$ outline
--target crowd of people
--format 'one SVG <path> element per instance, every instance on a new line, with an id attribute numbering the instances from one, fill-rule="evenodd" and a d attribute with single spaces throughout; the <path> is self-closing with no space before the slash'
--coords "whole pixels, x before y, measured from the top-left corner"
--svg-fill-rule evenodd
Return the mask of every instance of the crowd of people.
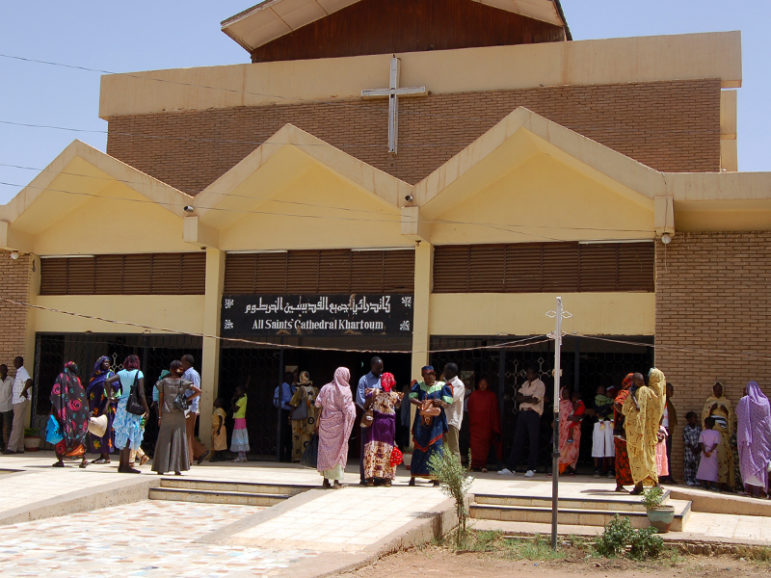
<path id="1" fill-rule="evenodd" d="M 512 475 L 523 462 L 525 477 L 535 477 L 543 444 L 544 403 L 548 393 L 536 367 L 526 367 L 524 382 L 516 390 L 517 413 L 510 453 L 503 461 L 499 399 L 483 376 L 473 389 L 465 387 L 455 363 L 447 363 L 439 376 L 431 365 L 422 368 L 420 377 L 399 390 L 394 375 L 385 371 L 382 358 L 372 357 L 369 371 L 352 387 L 350 370 L 340 366 L 329 383 L 317 389 L 307 371 L 288 374 L 274 392 L 274 404 L 281 416 L 280 454 L 289 461 L 299 462 L 311 447 L 324 487 L 341 488 L 350 438 L 358 419 L 360 447 L 360 485 L 391 485 L 404 448 L 411 443 L 410 486 L 420 478 L 436 483 L 429 464 L 432 455 L 449 450 L 461 461 L 461 429 L 465 418 L 470 469 L 485 472 L 491 463 L 499 465 L 499 474 Z M 78 365 L 67 362 L 52 386 L 46 440 L 55 447 L 56 467 L 62 467 L 64 458 L 79 459 L 82 468 L 88 465 L 87 452 L 99 456 L 91 463 L 108 464 L 114 451 L 119 453 L 119 473 L 134 473 L 150 459 L 141 448 L 147 419 L 156 414 L 159 428 L 151 469 L 159 474 L 173 472 L 179 475 L 210 452 L 195 436 L 202 382 L 191 354 L 173 362 L 155 381 L 150 402 L 146 399 L 145 379 L 138 356 L 129 354 L 116 372 L 107 356 L 98 358 L 85 385 L 81 382 Z M 677 413 L 673 402 L 674 388 L 655 367 L 645 379 L 641 373 L 629 373 L 618 387 L 598 387 L 589 404 L 576 392 L 563 386 L 559 400 L 559 474 L 575 475 L 578 469 L 582 432 L 590 436 L 595 478 L 603 475 L 616 480 L 616 490 L 639 494 L 645 486 L 674 481 L 669 470 Z M 716 382 L 700 413 L 689 411 L 682 431 L 685 484 L 726 491 L 737 490 L 757 497 L 768 496 L 771 455 L 771 405 L 755 381 L 748 383 L 735 409 Z M 7 365 L 0 365 L 0 413 L 4 454 L 23 453 L 24 422 L 33 383 L 21 357 L 14 359 L 15 377 L 9 377 Z M 227 408 L 223 398 L 215 399 L 211 435 L 211 460 L 228 459 L 228 449 L 238 463 L 246 461 L 250 447 L 246 420 L 247 390 L 237 386 L 229 407 L 234 422 L 228 447 Z"/>

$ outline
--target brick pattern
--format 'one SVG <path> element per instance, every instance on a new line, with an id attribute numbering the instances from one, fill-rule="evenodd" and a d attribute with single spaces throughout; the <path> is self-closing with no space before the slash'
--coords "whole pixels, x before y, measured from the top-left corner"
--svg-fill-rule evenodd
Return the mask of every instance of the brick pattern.
<path id="1" fill-rule="evenodd" d="M 751 380 L 757 381 L 767 394 L 771 394 L 771 364 L 768 343 L 771 321 L 771 231 L 740 233 L 679 233 L 668 247 L 657 244 L 656 315 L 656 364 L 675 387 L 674 403 L 678 414 L 678 425 L 675 434 L 672 460 L 676 479 L 682 480 L 682 429 L 687 411 L 696 411 L 699 415 L 715 381 L 719 380 L 725 386 L 725 394 L 735 407 L 746 383 Z"/>
<path id="2" fill-rule="evenodd" d="M 188 193 L 197 194 L 289 122 L 356 157 L 410 183 L 418 182 L 520 105 L 661 171 L 717 171 L 720 166 L 720 80 L 714 79 L 701 80 L 579 87 L 573 86 L 437 95 L 400 100 L 399 154 L 395 157 L 387 152 L 387 99 L 221 109 L 113 117 L 109 123 L 107 153 Z"/>
<path id="3" fill-rule="evenodd" d="M 10 375 L 14 375 L 13 361 L 16 356 L 24 355 L 25 335 L 27 329 L 28 315 L 26 308 L 10 304 L 4 301 L 0 301 L 0 362 L 8 366 Z M 32 263 L 32 258 L 28 255 L 20 255 L 17 260 L 12 260 L 8 251 L 0 251 L 0 296 L 20 301 L 27 301 L 30 278 L 30 270 Z M 33 365 L 33 360 L 25 360 L 25 364 L 31 374 Z"/>

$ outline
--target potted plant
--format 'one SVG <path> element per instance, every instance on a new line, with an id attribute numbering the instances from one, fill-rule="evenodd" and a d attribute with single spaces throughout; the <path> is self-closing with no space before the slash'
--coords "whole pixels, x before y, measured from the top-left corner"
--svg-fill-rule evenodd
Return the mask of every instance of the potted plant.
<path id="1" fill-rule="evenodd" d="M 40 430 L 36 428 L 25 428 L 24 435 L 24 443 L 25 451 L 38 451 L 43 441 L 40 435 Z"/>
<path id="2" fill-rule="evenodd" d="M 674 506 L 663 504 L 667 499 L 660 485 L 647 489 L 642 496 L 642 502 L 647 511 L 649 521 L 651 525 L 656 528 L 659 533 L 666 533 L 668 532 L 674 518 Z"/>

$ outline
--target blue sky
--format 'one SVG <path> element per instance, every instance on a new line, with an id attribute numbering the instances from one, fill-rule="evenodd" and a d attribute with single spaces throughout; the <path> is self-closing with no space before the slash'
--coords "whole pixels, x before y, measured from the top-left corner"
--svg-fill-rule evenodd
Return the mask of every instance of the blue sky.
<path id="1" fill-rule="evenodd" d="M 220 21 L 250 6 L 250 0 L 187 0 L 183 2 L 140 0 L 116 2 L 102 0 L 5 2 L 0 3 L 0 54 L 57 62 L 117 72 L 249 62 L 247 53 L 219 30 Z M 645 2 L 620 2 L 616 0 L 561 0 L 575 41 L 584 39 L 733 30 L 742 30 L 743 87 L 739 92 L 739 170 L 744 171 L 771 171 L 771 119 L 766 102 L 771 91 L 769 23 L 771 19 L 771 2 L 764 0 L 649 0 Z M 99 73 L 21 61 L 0 57 L 0 181 L 0 188 L 0 204 L 12 198 L 27 183 L 76 137 L 104 151 L 107 124 L 98 117 Z M 84 132 L 14 126 L 1 121 L 74 128 Z"/>

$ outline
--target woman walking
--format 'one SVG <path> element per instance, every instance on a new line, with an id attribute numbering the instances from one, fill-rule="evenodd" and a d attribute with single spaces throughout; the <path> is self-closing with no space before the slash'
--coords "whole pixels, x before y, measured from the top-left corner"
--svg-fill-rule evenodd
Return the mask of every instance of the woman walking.
<path id="1" fill-rule="evenodd" d="M 737 438 L 741 476 L 745 486 L 745 490 L 754 497 L 762 497 L 768 494 L 769 488 L 769 462 L 771 462 L 771 408 L 768 397 L 763 394 L 757 382 L 751 381 L 745 386 L 745 394 L 739 401 L 737 405 L 737 419 L 738 427 Z"/>
<path id="2" fill-rule="evenodd" d="M 563 387 L 560 392 L 559 413 L 560 420 L 559 431 L 559 448 L 560 454 L 558 465 L 560 474 L 575 475 L 579 454 L 581 434 L 581 419 L 585 409 L 580 399 L 573 401 L 573 397 L 567 387 Z"/>
<path id="3" fill-rule="evenodd" d="M 313 385 L 308 370 L 300 373 L 299 380 L 294 393 L 290 400 L 289 404 L 292 408 L 290 415 L 292 430 L 292 461 L 299 463 L 303 453 L 311 440 L 315 431 L 315 424 L 317 417 L 317 411 L 314 404 L 319 391 Z"/>
<path id="4" fill-rule="evenodd" d="M 88 419 L 89 413 L 84 390 L 78 376 L 78 366 L 70 360 L 65 366 L 63 371 L 58 376 L 52 388 L 50 398 L 52 415 L 59 424 L 62 440 L 55 444 L 55 452 L 57 460 L 52 466 L 57 467 L 64 467 L 63 457 L 82 457 L 79 468 L 85 468 L 87 464 L 85 442 L 88 429 Z"/>
<path id="5" fill-rule="evenodd" d="M 115 435 L 115 447 L 120 450 L 120 461 L 118 472 L 140 474 L 139 470 L 130 467 L 129 463 L 131 450 L 136 450 L 140 448 L 143 437 L 142 419 L 149 414 L 144 388 L 144 376 L 140 368 L 140 361 L 137 355 L 133 354 L 126 357 L 123 363 L 123 369 L 118 371 L 116 375 L 104 380 L 108 388 L 108 397 L 115 397 L 118 401 L 117 411 L 113 424 Z M 127 411 L 127 404 L 133 388 L 136 390 L 136 398 L 144 410 L 144 414 L 137 414 Z M 115 384 L 119 384 L 119 391 L 113 396 Z"/>
<path id="6" fill-rule="evenodd" d="M 432 455 L 443 452 L 443 437 L 448 430 L 448 426 L 444 408 L 449 406 L 453 402 L 452 388 L 443 382 L 436 380 L 436 373 L 432 365 L 422 367 L 421 373 L 424 381 L 414 383 L 410 395 L 410 402 L 419 407 L 419 416 L 415 419 L 413 427 L 413 443 L 414 447 L 410 469 L 411 476 L 409 486 L 415 486 L 415 477 L 421 477 L 432 481 L 434 485 L 438 485 L 438 480 L 429 472 L 429 460 Z"/>
<path id="7" fill-rule="evenodd" d="M 89 451 L 100 454 L 99 458 L 91 462 L 95 464 L 105 464 L 110 463 L 110 455 L 114 446 L 114 440 L 113 423 L 115 415 L 115 408 L 106 391 L 106 380 L 114 375 L 110 368 L 110 358 L 106 356 L 101 356 L 94 365 L 86 393 L 91 417 L 99 417 L 103 415 L 107 417 L 107 428 L 103 436 L 99 437 L 89 432 L 88 439 Z"/>
<path id="8" fill-rule="evenodd" d="M 348 453 L 349 439 L 355 420 L 356 414 L 349 383 L 350 379 L 350 371 L 344 367 L 340 367 L 335 370 L 333 381 L 322 387 L 315 401 L 315 406 L 321 410 L 318 425 L 319 444 L 318 451 L 317 469 L 324 479 L 323 488 L 341 488 Z"/>
<path id="9" fill-rule="evenodd" d="M 392 373 L 383 373 L 380 377 L 381 389 L 365 389 L 365 411 L 372 410 L 373 414 L 373 422 L 369 428 L 361 428 L 364 439 L 364 473 L 366 485 L 371 486 L 377 481 L 382 481 L 387 486 L 391 486 L 395 473 L 396 466 L 391 464 L 391 455 L 395 445 L 396 421 L 396 411 L 402 401 L 403 393 L 391 391 L 395 385 L 395 379 Z"/>
<path id="10" fill-rule="evenodd" d="M 615 460 L 616 492 L 625 492 L 624 485 L 633 484 L 630 464 L 628 456 L 625 429 L 625 418 L 622 412 L 623 404 L 630 393 L 634 380 L 634 373 L 629 373 L 622 382 L 621 389 L 615 398 L 613 410 L 614 416 L 614 438 Z"/>
<path id="11" fill-rule="evenodd" d="M 168 471 L 174 471 L 176 475 L 181 475 L 181 471 L 186 471 L 190 469 L 190 463 L 189 446 L 186 431 L 186 422 L 184 406 L 180 401 L 184 399 L 188 402 L 200 395 L 201 390 L 190 382 L 181 378 L 184 371 L 182 364 L 179 360 L 173 360 L 170 365 L 170 374 L 159 381 L 159 419 L 159 432 L 154 454 L 152 470 L 161 475 Z M 192 395 L 188 395 L 188 391 L 192 391 Z"/>
<path id="12" fill-rule="evenodd" d="M 493 446 L 496 453 L 497 460 L 501 462 L 501 434 L 499 408 L 497 396 L 494 392 L 490 391 L 487 379 L 483 377 L 477 383 L 477 387 L 468 398 L 467 405 L 469 417 L 471 461 L 471 470 L 487 472 L 487 464 L 491 446 Z"/>

